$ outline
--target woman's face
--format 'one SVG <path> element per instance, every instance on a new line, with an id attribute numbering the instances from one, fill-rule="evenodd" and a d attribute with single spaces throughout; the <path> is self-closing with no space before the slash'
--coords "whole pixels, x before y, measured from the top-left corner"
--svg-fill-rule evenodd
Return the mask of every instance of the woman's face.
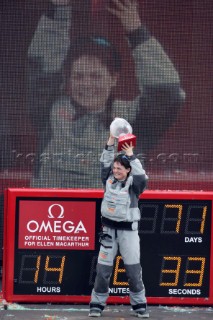
<path id="1" fill-rule="evenodd" d="M 117 80 L 117 75 L 110 73 L 106 65 L 103 64 L 97 57 L 89 56 L 84 55 L 80 57 L 73 62 L 71 72 L 70 81 L 71 91 L 72 97 L 76 103 L 91 111 L 97 111 L 103 109 L 107 102 L 112 90 L 116 86 Z"/>
<path id="2" fill-rule="evenodd" d="M 126 169 L 124 166 L 119 163 L 120 162 L 115 161 L 113 165 L 113 174 L 116 179 L 120 181 L 124 181 L 127 177 L 128 173 L 130 172 L 130 168 Z"/>

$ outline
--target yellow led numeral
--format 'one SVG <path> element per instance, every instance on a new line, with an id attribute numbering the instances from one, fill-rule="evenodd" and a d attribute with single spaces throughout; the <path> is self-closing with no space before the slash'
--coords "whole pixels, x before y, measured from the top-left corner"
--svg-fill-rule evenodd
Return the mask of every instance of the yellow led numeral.
<path id="1" fill-rule="evenodd" d="M 167 261 L 176 261 L 176 268 L 174 269 L 163 269 L 161 272 L 161 273 L 166 274 L 174 274 L 174 282 L 160 282 L 160 286 L 177 286 L 178 281 L 179 279 L 179 275 L 181 263 L 181 257 L 164 257 L 164 260 Z"/>
<path id="2" fill-rule="evenodd" d="M 179 233 L 180 229 L 181 220 L 183 207 L 182 205 L 177 204 L 171 205 L 173 204 L 169 204 L 164 206 L 167 208 L 174 208 L 178 209 L 178 215 L 176 227 L 176 232 Z"/>
<path id="3" fill-rule="evenodd" d="M 119 265 L 122 259 L 121 255 L 120 257 L 119 255 L 116 259 L 115 270 L 113 280 L 113 285 L 124 286 L 128 286 L 128 282 L 118 282 L 117 280 L 119 272 L 120 273 L 124 273 L 127 271 L 123 268 L 119 268 Z"/>
<path id="4" fill-rule="evenodd" d="M 191 282 L 187 282 L 183 285 L 186 286 L 190 287 L 193 286 L 197 286 L 201 287 L 203 282 L 204 271 L 205 267 L 205 258 L 199 257 L 188 257 L 188 259 L 187 268 L 185 274 L 186 272 L 186 276 L 185 279 L 187 276 L 187 274 L 195 274 L 199 275 L 199 279 L 198 282 L 193 283 Z M 190 261 L 200 262 L 200 269 L 194 270 L 192 269 L 188 269 L 188 266 Z"/>
<path id="5" fill-rule="evenodd" d="M 203 209 L 202 220 L 200 229 L 200 233 L 203 234 L 204 233 L 204 229 L 206 216 L 207 211 L 207 207 L 206 205 Z"/>
<path id="6" fill-rule="evenodd" d="M 39 270 L 40 268 L 41 256 L 38 256 L 36 262 L 36 270 L 34 278 L 34 283 L 37 283 L 38 281 Z"/>
<path id="7" fill-rule="evenodd" d="M 49 266 L 50 258 L 48 255 L 46 258 L 45 267 L 45 271 L 50 272 L 59 272 L 59 277 L 58 282 L 61 283 L 62 281 L 64 269 L 65 260 L 65 256 L 63 256 L 61 260 L 61 264 L 59 268 L 50 268 Z"/>
<path id="8" fill-rule="evenodd" d="M 186 225 L 185 229 L 185 233 L 192 234 L 204 234 L 205 225 L 207 213 L 207 206 L 189 206 L 187 214 Z M 193 217 L 193 210 L 200 210 L 202 209 L 201 215 L 203 215 L 199 218 Z M 195 227 L 197 224 L 198 226 L 195 228 Z M 193 226 L 195 229 L 193 231 Z M 190 226 L 190 222 L 191 224 L 191 229 Z M 191 216 L 192 214 L 192 218 Z M 197 228 L 199 227 L 199 229 Z"/>

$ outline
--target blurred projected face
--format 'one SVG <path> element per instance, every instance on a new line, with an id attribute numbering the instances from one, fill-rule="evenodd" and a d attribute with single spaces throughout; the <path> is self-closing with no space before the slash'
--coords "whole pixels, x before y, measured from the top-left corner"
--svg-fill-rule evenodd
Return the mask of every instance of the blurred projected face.
<path id="1" fill-rule="evenodd" d="M 112 90 L 116 86 L 117 80 L 117 75 L 110 73 L 106 65 L 103 64 L 97 57 L 89 56 L 82 56 L 73 62 L 71 72 L 70 83 L 72 95 L 74 101 L 85 108 L 89 110 L 96 111 L 103 109 L 107 102 Z"/>

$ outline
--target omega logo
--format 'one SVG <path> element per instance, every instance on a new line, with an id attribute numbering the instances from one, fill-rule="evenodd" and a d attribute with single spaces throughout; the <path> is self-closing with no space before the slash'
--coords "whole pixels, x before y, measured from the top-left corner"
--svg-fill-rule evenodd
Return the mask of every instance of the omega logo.
<path id="1" fill-rule="evenodd" d="M 58 204 L 52 204 L 48 209 L 48 219 L 57 219 L 53 221 L 54 220 L 43 221 L 39 222 L 35 220 L 30 220 L 27 224 L 27 230 L 32 233 L 39 232 L 44 232 L 59 233 L 63 231 L 66 233 L 72 233 L 77 234 L 80 232 L 88 233 L 82 221 L 81 220 L 76 224 L 72 221 L 69 220 L 63 221 L 60 219 L 64 219 L 64 209 L 62 205 Z M 53 208 L 56 207 L 56 206 L 60 208 L 60 212 L 57 215 L 53 214 Z"/>

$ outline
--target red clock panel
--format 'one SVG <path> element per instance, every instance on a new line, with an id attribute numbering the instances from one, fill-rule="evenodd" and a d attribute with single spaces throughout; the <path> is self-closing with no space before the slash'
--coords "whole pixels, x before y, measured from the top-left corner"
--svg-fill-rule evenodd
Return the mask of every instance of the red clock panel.
<path id="1" fill-rule="evenodd" d="M 4 248 L 3 271 L 3 296 L 9 302 L 53 302 L 88 303 L 95 278 L 95 270 L 99 248 L 98 234 L 101 228 L 100 207 L 103 195 L 103 190 L 95 190 L 71 189 L 67 190 L 47 189 L 8 189 L 5 193 Z M 145 191 L 140 198 L 139 205 L 141 216 L 139 231 L 141 243 L 141 262 L 148 303 L 158 304 L 186 304 L 207 305 L 213 303 L 213 261 L 211 249 L 213 244 L 212 211 L 213 192 L 203 192 Z M 128 281 L 125 274 L 122 258 L 118 255 L 115 260 L 114 269 L 111 279 L 109 303 L 129 303 L 128 294 Z"/>

